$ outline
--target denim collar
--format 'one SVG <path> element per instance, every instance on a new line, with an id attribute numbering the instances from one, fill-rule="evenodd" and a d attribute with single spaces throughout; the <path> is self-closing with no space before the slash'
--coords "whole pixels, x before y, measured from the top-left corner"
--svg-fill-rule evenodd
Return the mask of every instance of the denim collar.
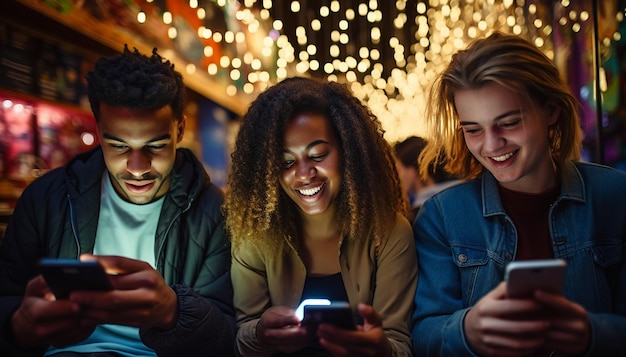
<path id="1" fill-rule="evenodd" d="M 557 203 L 562 200 L 570 200 L 579 201 L 584 203 L 586 200 L 586 193 L 582 176 L 575 163 L 571 161 L 567 161 L 561 168 L 561 191 L 555 203 Z M 482 208 L 484 217 L 506 214 L 501 201 L 498 188 L 498 183 L 494 176 L 487 170 L 484 170 L 481 176 Z"/>

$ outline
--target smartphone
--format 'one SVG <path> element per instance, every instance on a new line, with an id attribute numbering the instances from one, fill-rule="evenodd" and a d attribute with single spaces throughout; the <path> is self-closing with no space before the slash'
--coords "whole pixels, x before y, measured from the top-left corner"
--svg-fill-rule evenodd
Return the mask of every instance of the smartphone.
<path id="1" fill-rule="evenodd" d="M 296 311 L 296 315 L 301 318 L 302 324 L 314 330 L 315 330 L 320 323 L 328 323 L 346 329 L 355 330 L 356 326 L 351 308 L 348 302 L 342 301 L 331 301 L 327 299 L 307 299 L 302 302 Z"/>
<path id="2" fill-rule="evenodd" d="M 38 262 L 38 268 L 56 299 L 67 299 L 72 291 L 103 291 L 112 290 L 113 288 L 108 276 L 101 265 L 96 261 L 82 261 L 75 259 L 65 259 L 43 258 Z"/>
<path id="3" fill-rule="evenodd" d="M 558 294 L 562 294 L 566 268 L 566 262 L 562 259 L 544 259 L 540 260 L 514 261 L 508 264 L 506 268 L 505 275 L 507 296 L 511 298 L 528 298 L 533 296 L 535 290 L 541 290 L 552 293 Z"/>

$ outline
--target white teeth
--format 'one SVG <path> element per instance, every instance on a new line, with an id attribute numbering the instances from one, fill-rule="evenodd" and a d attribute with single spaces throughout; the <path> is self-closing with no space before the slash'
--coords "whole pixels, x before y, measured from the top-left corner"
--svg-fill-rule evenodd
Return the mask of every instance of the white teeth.
<path id="1" fill-rule="evenodd" d="M 307 189 L 298 190 L 299 193 L 306 196 L 310 196 L 314 195 L 320 191 L 322 187 L 323 186 L 319 186 L 319 187 Z"/>
<path id="2" fill-rule="evenodd" d="M 493 160 L 498 162 L 502 162 L 508 159 L 514 155 L 514 153 L 512 152 L 510 153 L 495 157 L 492 157 Z"/>

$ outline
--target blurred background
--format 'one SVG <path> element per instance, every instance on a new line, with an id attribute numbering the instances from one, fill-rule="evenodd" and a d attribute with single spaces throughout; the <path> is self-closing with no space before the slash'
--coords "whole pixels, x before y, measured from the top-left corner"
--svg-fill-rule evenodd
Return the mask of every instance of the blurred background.
<path id="1" fill-rule="evenodd" d="M 240 117 L 254 98 L 267 87 L 289 76 L 311 76 L 344 83 L 382 120 L 386 139 L 392 144 L 412 135 L 424 136 L 422 120 L 428 86 L 454 53 L 472 40 L 497 30 L 526 37 L 553 59 L 582 105 L 582 126 L 585 133 L 584 160 L 602 163 L 626 170 L 626 124 L 624 28 L 625 3 L 621 0 L 242 0 L 1 0 L 0 10 L 0 218 L 9 215 L 23 188 L 46 171 L 64 164 L 75 154 L 98 145 L 94 122 L 86 98 L 84 76 L 99 56 L 120 53 L 126 44 L 148 54 L 156 47 L 161 55 L 171 60 L 182 74 L 188 90 L 187 129 L 183 145 L 192 149 L 201 158 L 215 183 L 222 187 L 226 185 L 230 153 Z"/>

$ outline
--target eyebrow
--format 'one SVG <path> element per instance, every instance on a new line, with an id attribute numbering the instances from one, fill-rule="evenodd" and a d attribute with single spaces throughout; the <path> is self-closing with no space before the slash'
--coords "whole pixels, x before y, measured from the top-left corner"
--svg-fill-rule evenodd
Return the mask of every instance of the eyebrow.
<path id="1" fill-rule="evenodd" d="M 516 110 L 512 110 L 508 112 L 506 112 L 495 117 L 493 120 L 496 121 L 506 118 L 506 117 L 518 114 L 520 114 L 523 112 L 522 111 L 518 109 Z M 459 125 L 470 125 L 475 124 L 475 122 L 465 121 L 460 121 Z"/>
<path id="2" fill-rule="evenodd" d="M 329 144 L 331 143 L 325 140 L 319 139 L 312 142 L 306 146 L 306 150 L 310 150 L 312 148 L 317 145 L 324 144 Z M 288 150 L 284 149 L 284 152 L 288 152 Z"/>
<path id="3" fill-rule="evenodd" d="M 148 142 L 154 142 L 158 141 L 171 139 L 171 135 L 170 133 L 155 137 L 147 141 Z M 109 134 L 104 133 L 103 136 L 106 139 L 122 142 L 126 141 L 122 139 Z"/>

